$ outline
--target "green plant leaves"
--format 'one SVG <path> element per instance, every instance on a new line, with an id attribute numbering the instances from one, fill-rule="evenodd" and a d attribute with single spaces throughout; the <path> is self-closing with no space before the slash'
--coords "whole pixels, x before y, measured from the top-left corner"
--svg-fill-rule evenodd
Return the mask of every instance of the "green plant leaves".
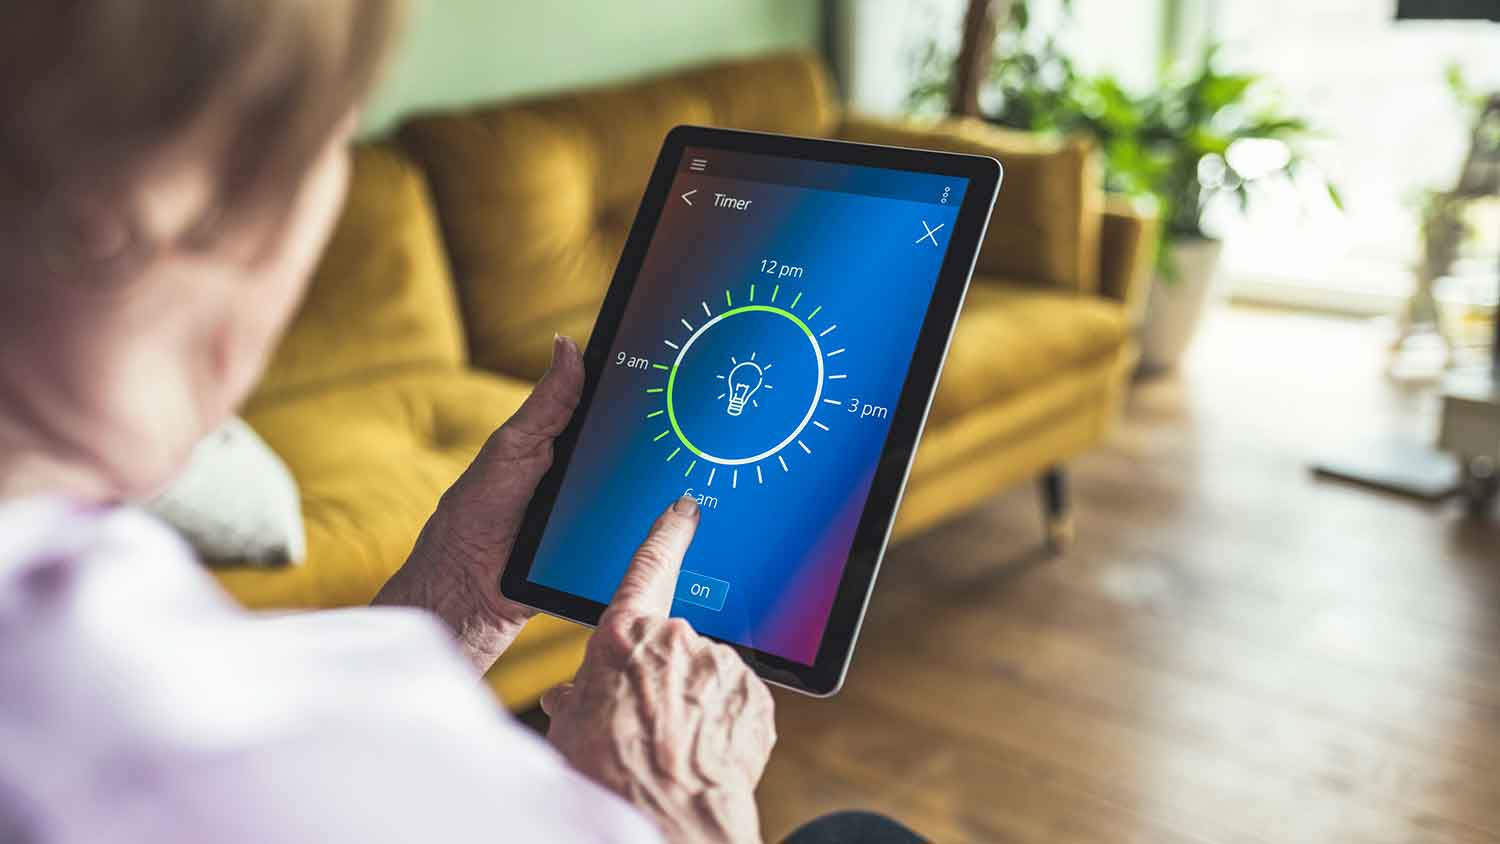
<path id="1" fill-rule="evenodd" d="M 1231 75 L 1215 75 L 1210 71 L 1205 77 L 1197 92 L 1203 109 L 1212 112 L 1243 101 L 1248 90 L 1258 81 L 1256 77 L 1247 74 Z"/>
<path id="2" fill-rule="evenodd" d="M 1172 69 L 1149 91 L 1133 94 L 1111 75 L 1081 73 L 1054 32 L 1039 32 L 1025 0 L 1015 0 L 998 34 L 985 97 L 987 120 L 1007 127 L 1058 134 L 1083 133 L 1095 139 L 1104 158 L 1107 188 L 1114 191 L 1155 196 L 1169 237 L 1203 237 L 1199 219 L 1204 207 L 1215 195 L 1225 194 L 1246 210 L 1254 203 L 1258 182 L 1292 179 L 1303 159 L 1300 144 L 1312 134 L 1305 119 L 1282 110 L 1263 77 L 1253 73 L 1230 73 L 1217 70 L 1218 44 L 1210 44 L 1196 60 Z M 917 79 L 908 101 L 925 110 L 946 102 L 954 57 L 931 44 L 917 57 Z M 1230 150 L 1238 141 L 1275 140 L 1285 145 L 1286 153 L 1275 166 L 1236 170 Z M 1200 167 L 1207 156 L 1215 157 L 1212 180 L 1200 179 Z M 1340 209 L 1344 206 L 1335 185 L 1326 185 L 1330 200 Z"/>

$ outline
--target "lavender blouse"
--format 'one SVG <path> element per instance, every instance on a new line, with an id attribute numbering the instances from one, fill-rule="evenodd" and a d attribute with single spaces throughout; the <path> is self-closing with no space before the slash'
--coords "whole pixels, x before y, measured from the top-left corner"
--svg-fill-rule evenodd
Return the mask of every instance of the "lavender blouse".
<path id="1" fill-rule="evenodd" d="M 148 516 L 127 508 L 93 509 L 53 498 L 0 503 L 0 843 L 143 842 L 378 844 L 385 842 L 656 842 L 655 828 L 626 804 L 572 771 L 542 740 L 513 722 L 484 691 L 436 621 L 416 610 L 365 608 L 264 618 L 244 612 L 221 592 L 175 535 Z"/>

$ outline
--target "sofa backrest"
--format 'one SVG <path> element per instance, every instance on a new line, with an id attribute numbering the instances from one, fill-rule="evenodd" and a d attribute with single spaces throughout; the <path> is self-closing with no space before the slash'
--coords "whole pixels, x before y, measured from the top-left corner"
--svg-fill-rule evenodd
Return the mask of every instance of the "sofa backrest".
<path id="1" fill-rule="evenodd" d="M 1055 287 L 1086 294 L 1099 293 L 1101 218 L 1105 197 L 1097 150 L 1091 142 L 1080 137 L 1065 138 L 999 128 L 975 119 L 949 119 L 925 126 L 913 122 L 854 118 L 846 121 L 838 134 L 844 139 L 887 145 L 921 147 L 997 157 L 1005 170 L 988 231 L 975 265 L 978 273 L 1017 282 Z"/>
<path id="2" fill-rule="evenodd" d="M 350 186 L 346 203 L 298 313 L 287 330 L 249 404 L 250 409 L 318 387 L 379 372 L 416 365 L 461 365 L 465 360 L 464 339 L 446 259 L 423 175 L 413 162 L 390 143 L 364 143 L 353 148 Z"/>
<path id="3" fill-rule="evenodd" d="M 554 331 L 570 333 L 581 343 L 587 338 L 665 133 L 678 124 L 702 124 L 804 135 L 826 135 L 835 130 L 839 115 L 826 69 L 815 54 L 792 53 L 726 62 L 607 88 L 418 117 L 402 125 L 397 137 L 428 174 L 462 309 L 473 361 L 478 366 L 524 377 L 538 377 L 547 365 Z"/>

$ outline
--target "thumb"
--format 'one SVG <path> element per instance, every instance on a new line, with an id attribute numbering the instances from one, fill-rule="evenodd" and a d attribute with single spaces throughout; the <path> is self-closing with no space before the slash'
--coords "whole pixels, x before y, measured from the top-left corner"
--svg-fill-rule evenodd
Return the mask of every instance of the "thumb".
<path id="1" fill-rule="evenodd" d="M 519 408 L 487 441 L 480 456 L 486 460 L 511 461 L 534 454 L 538 448 L 556 438 L 568 424 L 579 401 L 584 379 L 584 367 L 581 353 L 572 339 L 559 335 L 554 338 L 552 360 L 548 369 Z"/>
<path id="2" fill-rule="evenodd" d="M 545 692 L 540 700 L 540 706 L 545 714 L 552 718 L 559 711 L 573 691 L 573 683 L 565 682 L 551 688 Z"/>

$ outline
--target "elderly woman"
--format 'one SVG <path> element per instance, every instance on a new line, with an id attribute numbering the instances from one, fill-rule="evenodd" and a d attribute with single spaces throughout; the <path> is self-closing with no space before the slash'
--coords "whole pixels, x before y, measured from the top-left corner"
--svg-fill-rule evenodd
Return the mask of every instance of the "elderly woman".
<path id="1" fill-rule="evenodd" d="M 559 337 L 550 371 L 443 498 L 406 563 L 376 598 L 387 607 L 260 619 L 229 603 L 170 532 L 128 505 L 172 479 L 197 440 L 220 424 L 248 392 L 295 306 L 344 196 L 350 130 L 402 17 L 399 0 L 51 0 L 8 6 L 0 32 L 0 467 L 0 842 L 378 842 L 502 840 L 548 842 L 759 841 L 754 792 L 774 740 L 771 695 L 732 651 L 667 618 L 678 566 L 700 517 L 691 498 L 671 503 L 648 532 L 573 681 L 545 697 L 552 724 L 545 742 L 507 719 L 473 679 L 500 656 L 533 613 L 495 590 L 525 506 L 578 399 L 583 365 L 576 345 Z M 793 840 L 908 840 L 872 816 L 835 816 L 803 829 Z"/>

